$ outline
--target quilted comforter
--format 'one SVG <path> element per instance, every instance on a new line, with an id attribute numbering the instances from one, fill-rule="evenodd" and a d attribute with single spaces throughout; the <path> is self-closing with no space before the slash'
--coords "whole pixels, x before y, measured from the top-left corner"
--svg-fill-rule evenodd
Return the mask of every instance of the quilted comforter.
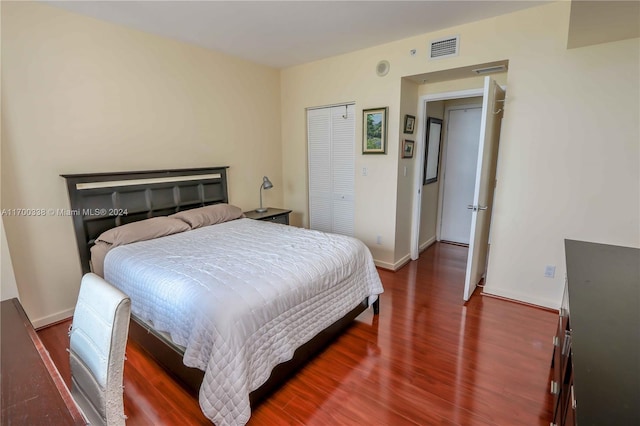
<path id="1" fill-rule="evenodd" d="M 369 297 L 371 304 L 383 289 L 369 250 L 361 241 L 353 238 L 249 219 L 240 219 L 182 233 L 114 248 L 107 255 L 105 261 L 105 279 L 132 297 L 132 314 L 152 323 L 157 330 L 167 332 L 176 344 L 185 347 L 184 364 L 206 372 L 198 397 L 203 413 L 218 426 L 247 424 L 250 416 L 249 394 L 267 380 L 273 367 L 292 358 L 294 351 Z"/>

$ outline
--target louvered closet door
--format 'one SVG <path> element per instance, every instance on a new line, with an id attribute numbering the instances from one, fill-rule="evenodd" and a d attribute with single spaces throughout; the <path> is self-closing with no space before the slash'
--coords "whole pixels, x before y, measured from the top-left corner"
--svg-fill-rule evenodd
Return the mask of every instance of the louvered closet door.
<path id="1" fill-rule="evenodd" d="M 355 110 L 353 105 L 347 105 L 320 109 L 308 110 L 309 177 L 310 228 L 319 230 L 347 235 L 354 235 L 354 198 L 355 164 Z"/>
<path id="2" fill-rule="evenodd" d="M 331 108 L 332 123 L 332 174 L 333 205 L 332 226 L 333 232 L 350 236 L 354 236 L 354 193 L 355 169 L 354 142 L 355 134 L 354 105 Z"/>
<path id="3" fill-rule="evenodd" d="M 331 109 L 326 108 L 322 109 L 307 110 L 308 143 L 309 193 L 310 228 L 327 232 L 332 232 L 332 220 L 331 207 L 332 201 L 331 157 Z"/>

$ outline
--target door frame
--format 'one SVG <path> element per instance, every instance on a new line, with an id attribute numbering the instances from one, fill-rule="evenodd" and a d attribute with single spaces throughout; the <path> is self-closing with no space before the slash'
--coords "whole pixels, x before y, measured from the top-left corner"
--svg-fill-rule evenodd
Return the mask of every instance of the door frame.
<path id="1" fill-rule="evenodd" d="M 419 256 L 419 239 L 421 208 L 422 191 L 423 181 L 422 171 L 424 168 L 424 161 L 426 130 L 427 110 L 427 102 L 467 98 L 482 96 L 484 92 L 483 88 L 465 90 L 423 95 L 419 97 L 418 106 L 418 124 L 416 136 L 416 153 L 418 160 L 416 167 L 417 172 L 414 175 L 414 188 L 412 200 L 413 206 L 411 224 L 411 239 L 410 256 L 412 260 L 417 260 Z M 435 234 L 438 235 L 437 229 Z"/>
<path id="2" fill-rule="evenodd" d="M 482 110 L 482 103 L 456 105 L 444 108 L 444 114 L 446 126 L 445 125 L 444 136 L 442 141 L 441 158 L 441 163 L 439 169 L 441 178 L 438 179 L 438 197 L 437 204 L 438 202 L 436 217 L 436 241 L 441 241 L 442 214 L 444 198 L 444 188 L 446 177 L 446 161 L 448 142 L 449 130 L 448 132 L 449 124 L 449 119 L 448 114 L 453 110 L 476 109 Z M 477 138 L 479 139 L 480 129 L 479 129 Z"/>

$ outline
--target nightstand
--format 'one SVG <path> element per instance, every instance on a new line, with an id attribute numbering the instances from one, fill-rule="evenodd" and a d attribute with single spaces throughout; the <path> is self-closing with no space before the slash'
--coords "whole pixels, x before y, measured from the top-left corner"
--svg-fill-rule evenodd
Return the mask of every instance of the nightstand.
<path id="1" fill-rule="evenodd" d="M 257 212 L 254 210 L 244 212 L 244 215 L 248 218 L 258 220 L 267 221 L 289 225 L 289 215 L 292 210 L 287 210 L 268 207 L 266 212 Z"/>

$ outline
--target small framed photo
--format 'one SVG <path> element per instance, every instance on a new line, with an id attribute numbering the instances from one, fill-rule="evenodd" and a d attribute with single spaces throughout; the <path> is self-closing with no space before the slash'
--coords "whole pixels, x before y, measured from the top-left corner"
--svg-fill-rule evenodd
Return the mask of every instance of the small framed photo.
<path id="1" fill-rule="evenodd" d="M 404 133 L 411 134 L 413 134 L 415 125 L 415 116 L 409 115 L 405 115 L 404 124 Z"/>
<path id="2" fill-rule="evenodd" d="M 362 154 L 386 154 L 387 140 L 387 115 L 388 107 L 380 108 L 363 110 L 363 139 Z"/>
<path id="3" fill-rule="evenodd" d="M 403 142 L 402 158 L 413 158 L 414 150 L 414 141 L 412 140 L 408 140 L 404 139 Z"/>

